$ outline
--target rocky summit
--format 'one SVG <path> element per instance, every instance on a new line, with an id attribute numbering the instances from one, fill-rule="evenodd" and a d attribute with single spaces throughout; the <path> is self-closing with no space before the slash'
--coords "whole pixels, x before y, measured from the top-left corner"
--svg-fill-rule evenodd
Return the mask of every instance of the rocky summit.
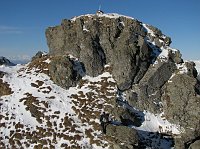
<path id="1" fill-rule="evenodd" d="M 62 20 L 61 25 L 47 28 L 46 33 L 47 43 L 49 47 L 49 53 L 45 53 L 39 52 L 33 57 L 31 62 L 25 65 L 8 66 L 4 65 L 0 66 L 0 148 L 42 148 L 91 149 L 141 149 L 145 148 L 160 149 L 168 149 L 172 148 L 181 149 L 187 148 L 198 149 L 198 145 L 200 140 L 200 83 L 198 77 L 198 73 L 194 62 L 184 61 L 179 50 L 170 47 L 171 42 L 171 38 L 163 34 L 162 31 L 155 27 L 141 22 L 133 18 L 117 14 L 105 14 L 101 12 L 97 12 L 97 14 L 90 14 Z M 101 126 L 100 117 L 103 111 L 109 114 L 109 121 L 106 125 L 106 129 L 103 134 Z"/>

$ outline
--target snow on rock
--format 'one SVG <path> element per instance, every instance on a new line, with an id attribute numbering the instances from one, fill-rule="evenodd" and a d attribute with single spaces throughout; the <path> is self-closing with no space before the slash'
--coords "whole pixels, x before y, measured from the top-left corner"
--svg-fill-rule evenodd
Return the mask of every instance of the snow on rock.
<path id="1" fill-rule="evenodd" d="M 89 32 L 90 31 L 86 28 L 85 24 L 83 27 L 83 31 Z"/>
<path id="2" fill-rule="evenodd" d="M 172 124 L 166 120 L 165 115 L 164 117 L 164 113 L 163 113 L 156 115 L 147 111 L 144 111 L 144 112 L 145 117 L 144 115 L 145 120 L 144 121 L 140 127 L 136 127 L 137 130 L 140 130 L 150 132 L 156 132 L 169 134 L 173 134 L 177 135 L 183 133 L 184 131 L 185 130 L 178 125 Z"/>
<path id="3" fill-rule="evenodd" d="M 73 17 L 71 20 L 72 21 L 76 21 L 76 19 L 83 17 L 87 17 L 91 18 L 95 16 L 96 15 L 99 17 L 104 17 L 114 19 L 116 19 L 120 17 L 125 17 L 131 19 L 135 19 L 129 16 L 122 15 L 115 13 L 105 13 L 107 14 L 101 13 L 97 13 L 99 14 L 91 14 L 81 15 L 77 17 Z"/>
<path id="4" fill-rule="evenodd" d="M 184 63 L 178 64 L 176 65 L 178 70 L 180 71 L 177 73 L 182 74 L 187 74 L 188 70 L 188 69 L 185 64 L 185 61 Z"/>
<path id="5" fill-rule="evenodd" d="M 195 61 L 193 62 L 197 65 L 195 67 L 198 72 L 199 75 L 200 73 L 200 61 Z"/>
<path id="6" fill-rule="evenodd" d="M 136 129 L 143 144 L 145 144 L 146 148 L 157 148 L 168 149 L 173 147 L 173 140 L 172 136 L 178 136 L 182 133 L 184 133 L 184 129 L 178 125 L 173 124 L 167 121 L 166 117 L 165 117 L 164 113 L 156 114 L 154 114 L 148 111 L 140 111 L 135 108 L 130 106 L 126 101 L 126 95 L 125 93 L 121 93 L 119 97 L 120 102 L 120 106 L 127 109 L 132 112 L 135 113 L 136 117 L 138 117 L 140 118 L 142 123 L 141 124 L 140 126 L 130 126 L 135 129 Z"/>
<path id="7" fill-rule="evenodd" d="M 148 24 L 142 24 L 147 33 L 147 35 L 146 40 L 149 45 L 153 50 L 153 51 L 152 55 L 157 58 L 152 61 L 153 64 L 157 64 L 158 62 L 158 60 L 162 62 L 163 61 L 167 61 L 169 58 L 169 53 L 175 53 L 179 50 L 170 47 L 168 42 L 170 41 L 166 42 L 165 39 L 167 38 L 165 34 L 159 33 L 163 35 L 160 36 L 156 35 L 156 33 L 151 29 L 150 28 Z M 159 41 L 156 41 L 156 37 L 157 39 Z M 159 46 L 158 48 L 158 44 L 159 42 Z"/>
<path id="8" fill-rule="evenodd" d="M 126 101 L 126 95 L 125 93 L 121 93 L 119 99 L 121 102 L 121 106 L 124 107 L 125 107 L 130 110 L 137 114 L 139 116 L 143 117 L 144 119 L 141 126 L 138 127 L 134 126 L 132 127 L 134 128 L 141 131 L 150 132 L 157 132 L 161 133 L 172 134 L 176 135 L 180 134 L 184 132 L 183 128 L 179 128 L 181 127 L 178 125 L 172 124 L 169 122 L 167 120 L 165 116 L 164 112 L 163 112 L 159 114 L 154 114 L 148 111 L 140 111 L 135 108 L 130 106 Z"/>
<path id="9" fill-rule="evenodd" d="M 147 24 L 142 24 L 143 26 L 147 31 L 147 34 L 148 32 L 151 36 L 155 37 L 156 36 L 153 31 L 149 28 Z"/>
<path id="10" fill-rule="evenodd" d="M 43 61 L 44 62 L 49 64 L 51 61 L 49 58 Z"/>

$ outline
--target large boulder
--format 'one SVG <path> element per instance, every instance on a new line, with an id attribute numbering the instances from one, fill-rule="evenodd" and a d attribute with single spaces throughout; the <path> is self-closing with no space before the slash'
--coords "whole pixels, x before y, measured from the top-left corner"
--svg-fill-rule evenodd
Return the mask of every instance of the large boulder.
<path id="1" fill-rule="evenodd" d="M 166 115 L 172 122 L 177 123 L 186 128 L 194 128 L 199 127 L 199 122 L 195 120 L 200 119 L 200 106 L 199 101 L 200 103 L 200 98 L 197 94 L 195 88 L 196 83 L 197 85 L 197 81 L 196 79 L 185 74 L 180 74 L 174 76 L 169 83 L 166 84 L 164 90 L 164 95 L 163 93 L 162 99 L 164 110 Z"/>
<path id="2" fill-rule="evenodd" d="M 176 141 L 176 147 L 178 148 L 182 148 L 186 142 L 190 141 L 190 140 L 194 139 L 200 135 L 200 98 L 196 91 L 197 89 L 195 87 L 198 82 L 195 78 L 190 76 L 186 74 L 178 74 L 180 75 L 176 75 L 172 78 L 171 79 L 169 83 L 165 84 L 164 88 L 164 92 L 162 96 L 162 100 L 163 106 L 166 116 L 170 122 L 177 124 L 179 124 L 184 130 L 183 135 L 182 133 L 181 138 L 178 138 L 174 141 Z"/>
<path id="3" fill-rule="evenodd" d="M 106 135 L 112 137 L 114 136 L 113 148 L 116 149 L 136 149 L 134 148 L 138 147 L 139 139 L 137 132 L 135 129 L 124 126 L 118 126 L 112 125 L 108 125 L 106 129 Z"/>
<path id="4" fill-rule="evenodd" d="M 68 88 L 76 85 L 77 81 L 79 81 L 80 77 L 80 76 L 76 70 L 74 69 L 74 65 L 72 60 L 70 60 L 70 58 L 66 56 L 55 56 L 54 58 L 53 56 L 49 65 L 49 72 L 52 79 L 56 84 L 66 89 L 68 89 Z"/>

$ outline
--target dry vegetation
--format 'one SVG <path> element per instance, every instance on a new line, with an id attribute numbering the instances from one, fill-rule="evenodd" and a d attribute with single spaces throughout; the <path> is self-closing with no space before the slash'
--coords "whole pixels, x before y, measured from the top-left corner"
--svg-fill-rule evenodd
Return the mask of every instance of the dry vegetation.
<path id="1" fill-rule="evenodd" d="M 8 83 L 2 81 L 4 80 L 0 79 L 0 97 L 5 95 L 9 95 L 13 93 L 11 89 L 12 88 L 10 88 Z"/>
<path id="2" fill-rule="evenodd" d="M 49 57 L 51 56 L 45 55 L 43 57 L 35 59 L 28 65 L 28 72 L 26 73 L 30 73 L 30 70 L 35 69 L 35 72 L 38 73 L 44 73 L 48 75 L 49 77 L 49 64 L 44 61 L 51 58 Z"/>
<path id="3" fill-rule="evenodd" d="M 73 109 L 77 114 L 79 119 L 81 119 L 82 123 L 86 123 L 91 126 L 92 126 L 93 129 L 89 129 L 85 131 L 85 133 L 90 140 L 91 145 L 92 144 L 96 144 L 101 147 L 103 143 L 102 140 L 106 140 L 109 142 L 114 140 L 110 137 L 107 137 L 103 135 L 98 135 L 95 133 L 101 131 L 101 129 L 100 125 L 95 119 L 99 120 L 100 115 L 102 111 L 106 111 L 108 112 L 113 109 L 112 108 L 112 103 L 115 102 L 116 94 L 117 93 L 112 90 L 116 88 L 116 84 L 113 82 L 107 80 L 110 78 L 103 77 L 101 81 L 97 82 L 89 82 L 86 80 L 81 80 L 79 87 L 80 88 L 83 86 L 88 86 L 91 90 L 90 92 L 84 93 L 81 91 L 78 92 L 78 94 L 73 94 L 71 95 L 72 101 L 73 102 L 75 106 L 72 107 Z M 103 148 L 104 147 L 108 146 L 108 144 L 104 144 Z"/>

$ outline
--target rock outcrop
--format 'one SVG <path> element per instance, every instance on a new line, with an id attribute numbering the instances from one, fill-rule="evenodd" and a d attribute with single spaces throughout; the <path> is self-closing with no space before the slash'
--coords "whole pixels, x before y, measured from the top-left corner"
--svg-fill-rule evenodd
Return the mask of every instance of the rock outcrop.
<path id="1" fill-rule="evenodd" d="M 96 76 L 102 73 L 105 64 L 109 64 L 113 66 L 113 74 L 118 84 L 119 90 L 125 90 L 130 88 L 134 81 L 138 82 L 145 73 L 151 61 L 151 53 L 152 51 L 148 44 L 144 38 L 146 34 L 145 30 L 140 22 L 136 20 L 132 19 L 128 19 L 122 16 L 117 18 L 99 16 L 97 15 L 91 16 L 85 16 L 79 17 L 73 20 L 63 20 L 60 26 L 48 28 L 46 32 L 47 41 L 49 46 L 50 51 L 50 55 L 61 55 L 70 54 L 79 59 L 84 65 L 86 70 L 86 74 L 92 76 Z"/>
<path id="2" fill-rule="evenodd" d="M 107 129 L 106 135 L 112 137 L 114 136 L 113 147 L 113 149 L 133 149 L 138 148 L 139 139 L 138 136 L 137 131 L 131 128 L 123 126 L 119 126 L 109 125 L 108 124 Z"/>
<path id="3" fill-rule="evenodd" d="M 110 65 L 112 69 L 112 74 L 117 84 L 119 91 L 126 94 L 126 99 L 129 105 L 140 110 L 147 110 L 155 114 L 163 112 L 165 113 L 168 120 L 179 125 L 185 130 L 182 135 L 182 140 L 176 140 L 176 148 L 182 148 L 186 142 L 194 139 L 199 136 L 199 119 L 200 107 L 199 102 L 200 84 L 197 78 L 197 72 L 192 62 L 184 62 L 179 51 L 170 47 L 171 39 L 165 35 L 157 28 L 150 25 L 143 24 L 138 20 L 127 17 L 114 14 L 97 14 L 95 15 L 86 15 L 74 18 L 70 20 L 63 20 L 60 26 L 53 27 L 49 27 L 46 31 L 47 42 L 50 50 L 49 53 L 52 56 L 71 55 L 77 58 L 83 65 L 86 75 L 93 76 L 97 76 L 103 72 L 106 64 Z M 66 59 L 61 61 L 50 69 L 53 70 L 52 76 L 56 76 L 60 73 L 64 70 L 57 71 L 57 68 L 62 67 L 68 71 L 64 72 L 65 76 L 71 76 L 61 82 L 57 81 L 56 77 L 53 80 L 63 87 L 66 83 L 67 87 L 75 85 L 72 83 L 78 81 L 77 76 L 68 83 L 68 79 L 74 76 L 73 63 Z M 122 115 L 114 110 L 112 111 L 118 118 Z M 68 67 L 66 68 L 62 63 L 67 63 Z M 127 113 L 124 115 L 128 115 L 131 113 Z M 196 134 L 191 136 L 194 132 Z"/>
<path id="4" fill-rule="evenodd" d="M 184 128 L 185 130 L 181 138 L 176 139 L 176 147 L 179 148 L 184 148 L 184 145 L 187 141 L 192 140 L 200 136 L 200 115 L 199 117 L 200 111 L 200 99 L 199 95 L 197 95 L 195 87 L 198 81 L 194 78 L 185 74 L 175 75 L 171 80 L 169 84 L 168 82 L 164 87 L 164 93 L 162 97 L 162 101 L 165 113 L 168 119 L 169 120 L 174 123 L 178 124 Z"/>
<path id="5" fill-rule="evenodd" d="M 69 57 L 63 56 L 57 56 L 52 58 L 49 67 L 49 73 L 53 81 L 60 86 L 66 89 L 68 89 L 68 88 L 76 85 L 80 78 L 79 74 L 78 73 L 74 68 L 73 62 Z"/>

